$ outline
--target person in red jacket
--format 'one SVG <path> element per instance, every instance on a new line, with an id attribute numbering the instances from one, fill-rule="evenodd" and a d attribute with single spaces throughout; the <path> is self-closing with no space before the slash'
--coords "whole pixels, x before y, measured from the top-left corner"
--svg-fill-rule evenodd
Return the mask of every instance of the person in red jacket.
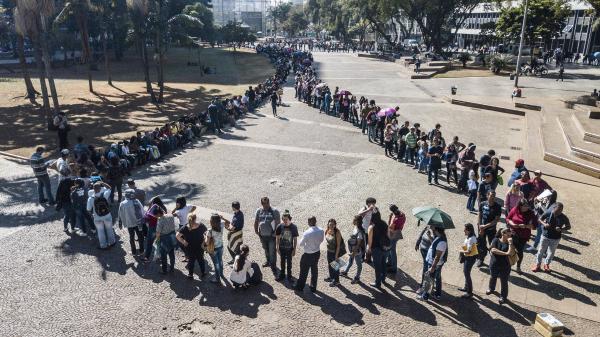
<path id="1" fill-rule="evenodd" d="M 514 232 L 513 238 L 516 238 L 515 243 L 515 247 L 517 251 L 518 258 L 517 267 L 517 273 L 521 274 L 521 265 L 523 258 L 523 253 L 525 245 L 531 236 L 531 231 L 536 228 L 537 220 L 535 214 L 531 209 L 529 202 L 524 198 L 519 201 L 518 205 L 511 210 L 506 218 L 507 225 Z"/>

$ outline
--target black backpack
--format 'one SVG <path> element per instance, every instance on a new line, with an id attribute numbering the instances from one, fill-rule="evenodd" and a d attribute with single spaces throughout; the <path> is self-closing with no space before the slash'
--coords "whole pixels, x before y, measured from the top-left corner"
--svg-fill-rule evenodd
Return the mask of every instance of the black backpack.
<path id="1" fill-rule="evenodd" d="M 94 209 L 95 213 L 99 216 L 105 216 L 109 214 L 110 214 L 110 208 L 109 204 L 107 200 L 104 196 L 99 196 L 94 198 Z"/>

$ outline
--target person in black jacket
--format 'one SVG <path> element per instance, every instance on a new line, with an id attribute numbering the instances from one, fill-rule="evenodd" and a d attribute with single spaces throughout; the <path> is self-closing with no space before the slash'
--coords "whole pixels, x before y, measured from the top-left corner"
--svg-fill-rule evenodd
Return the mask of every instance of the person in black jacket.
<path id="1" fill-rule="evenodd" d="M 74 233 L 76 223 L 75 214 L 71 200 L 71 190 L 74 185 L 74 181 L 71 177 L 67 177 L 60 182 L 57 188 L 56 196 L 56 200 L 57 204 L 56 209 L 58 211 L 62 209 L 64 213 L 63 220 L 64 228 L 64 232 L 69 233 L 68 224 L 71 223 L 71 229 Z"/>

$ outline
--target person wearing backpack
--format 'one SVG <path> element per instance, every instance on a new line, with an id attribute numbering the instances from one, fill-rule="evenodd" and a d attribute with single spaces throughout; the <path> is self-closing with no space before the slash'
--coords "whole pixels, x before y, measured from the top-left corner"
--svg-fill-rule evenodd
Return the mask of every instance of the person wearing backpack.
<path id="1" fill-rule="evenodd" d="M 254 229 L 256 234 L 260 237 L 260 240 L 265 253 L 266 261 L 263 265 L 263 267 L 270 267 L 274 270 L 276 267 L 276 242 L 275 233 L 276 225 L 281 222 L 279 211 L 270 205 L 270 201 L 268 197 L 263 197 L 261 200 L 261 206 L 256 210 L 255 215 Z"/>
<path id="2" fill-rule="evenodd" d="M 136 256 L 136 255 L 144 253 L 144 238 L 142 232 L 142 228 L 144 213 L 143 205 L 135 197 L 135 190 L 131 189 L 127 189 L 125 192 L 125 200 L 120 203 L 118 213 L 118 223 L 121 230 L 124 226 L 128 231 L 132 255 Z M 135 239 L 136 234 L 138 239 L 139 249 L 136 250 Z"/>
<path id="3" fill-rule="evenodd" d="M 297 226 L 291 222 L 292 218 L 289 211 L 285 210 L 282 216 L 283 223 L 278 225 L 275 232 L 276 238 L 276 250 L 280 256 L 280 272 L 275 281 L 283 281 L 286 277 L 286 270 L 287 272 L 287 280 L 291 282 L 292 280 L 292 257 L 295 256 L 297 244 L 297 237 L 299 236 Z"/>
<path id="4" fill-rule="evenodd" d="M 510 228 L 499 229 L 491 244 L 490 249 L 490 274 L 489 287 L 485 295 L 489 295 L 495 292 L 497 279 L 500 278 L 501 287 L 499 303 L 502 304 L 507 302 L 508 290 L 508 281 L 511 269 L 511 262 L 509 258 L 510 256 L 515 254 L 515 247 L 512 236 L 513 234 Z"/>
<path id="5" fill-rule="evenodd" d="M 349 270 L 356 260 L 357 270 L 355 277 L 352 279 L 351 284 L 355 284 L 360 282 L 360 276 L 362 271 L 363 255 L 365 250 L 366 240 L 366 234 L 362 226 L 362 218 L 360 215 L 356 215 L 353 220 L 353 224 L 354 228 L 352 233 L 348 240 L 348 244 L 349 258 L 348 263 L 345 269 L 339 274 L 343 276 L 347 276 Z"/>
<path id="6" fill-rule="evenodd" d="M 110 246 L 112 246 L 116 243 L 115 234 L 113 228 L 113 222 L 109 200 L 111 192 L 111 186 L 106 183 L 98 181 L 93 186 L 93 190 L 88 191 L 87 211 L 92 213 L 97 233 L 100 249 L 105 249 Z"/>
<path id="7" fill-rule="evenodd" d="M 381 218 L 381 214 L 376 207 L 373 211 L 371 218 L 371 224 L 368 230 L 368 254 L 372 256 L 374 271 L 375 269 L 375 282 L 369 285 L 381 290 L 381 283 L 386 284 L 385 277 L 386 279 L 386 257 L 390 248 L 391 244 L 388 234 L 388 226 Z"/>
<path id="8" fill-rule="evenodd" d="M 442 268 L 447 259 L 448 249 L 447 240 L 444 229 L 436 227 L 433 227 L 434 238 L 428 251 L 425 263 L 427 272 L 431 278 L 435 280 L 435 292 L 433 296 L 434 300 L 440 300 L 442 291 L 442 281 L 441 274 Z M 418 297 L 422 300 L 427 301 L 430 295 L 426 290 Z"/>

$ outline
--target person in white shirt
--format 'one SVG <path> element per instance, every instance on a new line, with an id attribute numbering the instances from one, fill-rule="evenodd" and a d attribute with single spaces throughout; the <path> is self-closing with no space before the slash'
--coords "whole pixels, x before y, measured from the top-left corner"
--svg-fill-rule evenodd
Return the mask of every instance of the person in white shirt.
<path id="1" fill-rule="evenodd" d="M 367 247 L 365 247 L 365 251 L 363 254 L 368 250 L 368 232 L 371 222 L 373 212 L 376 208 L 376 199 L 372 197 L 366 198 L 366 205 L 359 210 L 358 215 L 362 217 L 362 227 L 365 234 L 365 242 L 367 243 Z M 371 257 L 367 254 L 364 258 L 364 262 L 368 263 L 371 261 Z"/>
<path id="2" fill-rule="evenodd" d="M 113 222 L 110 205 L 108 201 L 110 197 L 111 190 L 111 186 L 103 182 L 96 182 L 93 187 L 93 189 L 88 192 L 87 210 L 93 214 L 93 218 L 97 233 L 100 249 L 105 249 L 109 246 L 113 246 L 116 242 L 115 235 L 113 228 Z"/>
<path id="3" fill-rule="evenodd" d="M 235 289 L 242 287 L 244 289 L 251 285 L 258 284 L 262 279 L 260 268 L 256 262 L 252 262 L 248 259 L 249 251 L 249 247 L 244 244 L 240 246 L 240 253 L 235 257 L 233 267 L 229 279 Z"/>
<path id="4" fill-rule="evenodd" d="M 176 204 L 175 208 L 172 212 L 172 215 L 178 218 L 179 222 L 179 228 L 180 228 L 188 224 L 188 215 L 196 210 L 196 206 L 191 205 L 187 205 L 186 197 L 178 197 L 176 200 Z"/>
<path id="5" fill-rule="evenodd" d="M 70 152 L 68 149 L 64 149 L 60 151 L 61 157 L 55 163 L 56 169 L 58 172 L 58 183 L 59 183 L 63 180 L 70 177 L 72 174 L 71 165 L 68 161 L 68 159 Z"/>
<path id="6" fill-rule="evenodd" d="M 324 230 L 316 226 L 317 222 L 315 217 L 313 216 L 308 219 L 308 224 L 309 228 L 304 232 L 298 246 L 303 248 L 304 252 L 300 260 L 300 273 L 294 288 L 295 291 L 303 292 L 308 275 L 309 269 L 311 273 L 310 291 L 315 292 L 318 278 L 318 263 L 320 256 L 320 246 L 324 239 Z"/>

